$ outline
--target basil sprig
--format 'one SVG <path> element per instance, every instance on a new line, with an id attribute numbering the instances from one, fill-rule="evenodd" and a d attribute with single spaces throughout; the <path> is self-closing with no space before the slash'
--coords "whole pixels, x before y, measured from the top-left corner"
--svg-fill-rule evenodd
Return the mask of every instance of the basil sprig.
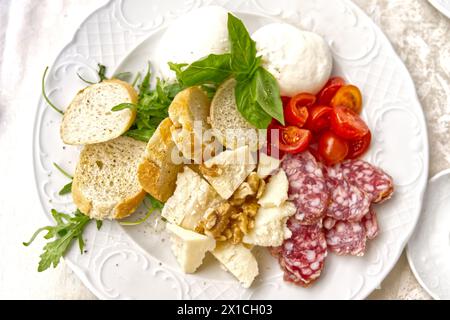
<path id="1" fill-rule="evenodd" d="M 265 129 L 274 118 L 284 125 L 283 109 L 277 80 L 261 65 L 261 57 L 257 57 L 256 43 L 251 38 L 243 22 L 232 14 L 228 14 L 227 26 L 231 48 L 230 53 L 218 55 L 212 54 L 189 65 L 169 62 L 169 66 L 176 74 L 178 82 L 184 87 L 209 84 L 218 85 L 228 78 L 234 77 L 237 82 L 235 94 L 237 107 L 242 116 L 255 127 Z"/>

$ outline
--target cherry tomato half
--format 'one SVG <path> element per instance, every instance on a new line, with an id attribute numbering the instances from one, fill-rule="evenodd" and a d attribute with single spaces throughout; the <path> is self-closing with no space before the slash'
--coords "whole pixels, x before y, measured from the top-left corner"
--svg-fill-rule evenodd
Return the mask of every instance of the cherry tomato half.
<path id="1" fill-rule="evenodd" d="M 331 120 L 331 129 L 334 133 L 342 138 L 349 140 L 355 140 L 361 138 L 369 132 L 369 129 L 364 121 L 354 112 L 346 107 L 341 106 L 333 107 L 333 111 L 330 118 Z"/>
<path id="2" fill-rule="evenodd" d="M 317 96 L 318 100 L 318 103 L 322 105 L 330 105 L 331 101 L 337 92 L 341 87 L 345 85 L 345 80 L 340 77 L 334 77 L 329 79 L 327 83 Z"/>
<path id="3" fill-rule="evenodd" d="M 340 88 L 337 92 L 334 97 L 331 101 L 331 107 L 341 106 L 346 107 L 358 114 L 360 114 L 362 109 L 362 96 L 360 90 L 355 86 L 351 85 L 347 85 Z"/>
<path id="4" fill-rule="evenodd" d="M 278 151 L 279 150 L 281 154 L 286 153 L 291 153 L 293 154 L 302 152 L 307 149 L 312 138 L 312 135 L 310 131 L 305 129 L 302 129 L 296 126 L 283 126 L 274 119 L 268 127 L 267 135 L 268 145 L 273 149 Z M 278 130 L 278 132 L 274 132 L 274 130 Z"/>
<path id="5" fill-rule="evenodd" d="M 349 159 L 354 159 L 359 157 L 365 153 L 368 149 L 370 145 L 371 141 L 371 132 L 369 131 L 368 133 L 361 138 L 356 140 L 349 140 L 348 143 L 349 149 L 348 154 L 346 158 Z"/>
<path id="6" fill-rule="evenodd" d="M 325 163 L 327 165 L 333 165 L 342 162 L 346 157 L 348 153 L 349 149 L 347 142 L 330 131 L 327 131 L 320 136 L 319 143 L 318 152 L 321 158 Z"/>
<path id="7" fill-rule="evenodd" d="M 312 138 L 312 133 L 308 130 L 299 128 L 296 126 L 287 126 L 283 127 L 280 133 L 279 147 L 280 151 L 293 154 L 299 153 L 304 151 L 307 149 Z"/>
<path id="8" fill-rule="evenodd" d="M 305 126 L 308 129 L 314 132 L 319 132 L 330 127 L 330 117 L 333 111 L 334 110 L 330 107 L 324 106 L 314 106 L 309 109 L 309 115 L 308 120 Z"/>
<path id="9" fill-rule="evenodd" d="M 316 102 L 316 98 L 314 95 L 306 93 L 300 93 L 291 98 L 288 104 L 285 106 L 284 111 L 285 119 L 288 124 L 296 126 L 301 127 L 305 124 L 308 118 L 308 107 L 312 106 Z"/>

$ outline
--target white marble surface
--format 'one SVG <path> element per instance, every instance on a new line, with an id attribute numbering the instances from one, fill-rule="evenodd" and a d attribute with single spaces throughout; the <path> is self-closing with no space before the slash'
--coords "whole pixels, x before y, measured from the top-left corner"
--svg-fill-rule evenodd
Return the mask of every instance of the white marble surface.
<path id="1" fill-rule="evenodd" d="M 52 63 L 59 51 L 70 39 L 78 26 L 88 14 L 107 0 L 64 0 L 58 1 L 0 0 L 0 148 L 3 152 L 0 158 L 0 299 L 20 298 L 27 299 L 91 299 L 95 298 L 62 261 L 58 268 L 37 274 L 36 268 L 43 241 L 37 241 L 32 247 L 26 248 L 21 245 L 36 228 L 47 223 L 36 196 L 31 163 L 31 140 L 34 110 L 40 91 L 40 79 L 44 66 Z M 450 76 L 450 20 L 443 16 L 424 0 L 354 0 L 383 29 L 406 64 L 413 77 L 422 103 L 426 113 L 430 135 L 431 155 L 430 175 L 450 166 Z M 420 287 L 410 272 L 406 259 L 403 255 L 395 268 L 382 284 L 370 297 L 376 299 L 430 299 Z"/>

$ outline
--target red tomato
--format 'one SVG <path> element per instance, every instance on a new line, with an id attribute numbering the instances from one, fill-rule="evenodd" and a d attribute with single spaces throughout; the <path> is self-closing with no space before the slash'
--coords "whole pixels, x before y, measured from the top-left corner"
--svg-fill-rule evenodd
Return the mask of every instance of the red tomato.
<path id="1" fill-rule="evenodd" d="M 304 151 L 307 149 L 312 138 L 312 133 L 308 130 L 299 128 L 295 126 L 287 126 L 283 127 L 280 133 L 279 147 L 280 151 L 293 154 L 299 153 Z"/>
<path id="2" fill-rule="evenodd" d="M 281 97 L 283 107 L 288 106 L 286 105 L 290 102 L 291 98 L 290 97 L 282 96 Z"/>
<path id="3" fill-rule="evenodd" d="M 272 120 L 267 129 L 267 149 L 266 151 L 267 155 L 280 159 L 284 156 L 284 152 L 280 151 L 279 148 L 278 141 L 280 136 L 279 135 L 282 127 L 283 127 L 277 120 L 273 119 Z M 276 139 L 276 142 L 271 140 Z"/>
<path id="4" fill-rule="evenodd" d="M 371 141 L 371 132 L 369 131 L 368 133 L 361 138 L 356 140 L 352 140 L 348 141 L 349 150 L 348 154 L 346 158 L 349 159 L 354 159 L 361 156 L 362 155 L 367 151 L 370 145 Z"/>
<path id="5" fill-rule="evenodd" d="M 334 97 L 331 101 L 331 106 L 334 107 L 339 106 L 343 106 L 348 108 L 355 112 L 355 113 L 360 114 L 362 109 L 362 96 L 360 90 L 355 86 L 351 85 L 347 85 L 340 88 L 337 92 Z"/>
<path id="6" fill-rule="evenodd" d="M 332 108 L 324 106 L 313 106 L 313 107 L 309 109 L 309 117 L 307 123 L 305 127 L 310 130 L 314 132 L 319 132 L 330 127 L 330 115 L 332 114 L 333 110 Z"/>
<path id="7" fill-rule="evenodd" d="M 318 98 L 318 103 L 322 105 L 330 105 L 331 101 L 335 95 L 338 90 L 343 86 L 345 85 L 345 81 L 342 78 L 338 77 L 334 77 L 329 79 L 329 80 L 323 89 L 319 92 L 317 96 Z"/>
<path id="8" fill-rule="evenodd" d="M 300 93 L 290 99 L 289 103 L 284 107 L 284 111 L 285 119 L 288 124 L 297 126 L 302 127 L 306 122 L 308 118 L 308 108 L 314 104 L 316 100 L 316 96 L 306 93 Z"/>
<path id="9" fill-rule="evenodd" d="M 284 114 L 285 120 L 288 124 L 293 125 L 300 127 L 303 127 L 307 121 L 309 114 L 307 107 L 295 107 L 293 104 L 289 103 L 284 109 Z"/>
<path id="10" fill-rule="evenodd" d="M 267 135 L 268 145 L 275 150 L 281 153 L 291 153 L 293 154 L 302 152 L 307 149 L 312 138 L 312 135 L 310 131 L 305 129 L 302 129 L 296 126 L 283 126 L 274 119 L 268 127 Z M 275 138 L 279 138 L 275 141 L 271 140 Z M 278 130 L 278 132 L 274 132 L 274 130 Z"/>
<path id="11" fill-rule="evenodd" d="M 340 106 L 335 106 L 331 115 L 331 128 L 334 133 L 342 138 L 349 140 L 355 140 L 361 138 L 369 132 L 369 129 L 363 120 L 354 112 L 346 107 Z"/>
<path id="12" fill-rule="evenodd" d="M 325 163 L 327 165 L 333 165 L 342 162 L 346 157 L 348 153 L 349 149 L 347 142 L 330 131 L 327 131 L 321 135 L 319 142 L 318 152 L 321 158 Z"/>

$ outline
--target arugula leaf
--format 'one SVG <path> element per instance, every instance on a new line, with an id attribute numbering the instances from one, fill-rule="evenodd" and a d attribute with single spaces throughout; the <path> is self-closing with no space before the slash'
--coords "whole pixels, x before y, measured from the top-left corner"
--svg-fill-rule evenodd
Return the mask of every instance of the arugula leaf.
<path id="1" fill-rule="evenodd" d="M 235 89 L 236 102 L 238 110 L 247 121 L 259 129 L 266 129 L 270 123 L 273 118 L 264 111 L 259 104 L 257 100 L 257 96 L 256 87 L 254 79 L 246 81 L 237 82 Z"/>
<path id="2" fill-rule="evenodd" d="M 68 194 L 72 192 L 72 182 L 69 183 L 65 185 L 64 186 L 59 192 L 58 194 L 60 195 L 64 195 Z"/>
<path id="3" fill-rule="evenodd" d="M 177 81 L 181 84 L 182 84 L 183 70 L 181 70 L 189 64 L 185 63 L 178 63 L 168 62 L 168 63 L 170 70 L 174 71 L 176 75 L 177 79 Z"/>
<path id="4" fill-rule="evenodd" d="M 177 79 L 183 86 L 187 87 L 210 83 L 215 84 L 220 84 L 232 74 L 231 67 L 231 54 L 225 54 L 219 55 L 211 54 L 206 57 L 195 62 L 182 71 L 177 70 Z M 169 64 L 172 68 L 175 64 Z"/>
<path id="5" fill-rule="evenodd" d="M 281 101 L 279 87 L 276 80 L 271 73 L 261 67 L 262 68 L 258 68 L 253 78 L 253 83 L 252 85 L 256 87 L 255 90 L 256 95 L 255 100 L 264 111 L 272 117 L 279 121 L 283 126 L 284 124 L 283 106 Z"/>
<path id="6" fill-rule="evenodd" d="M 133 138 L 140 141 L 147 142 L 149 141 L 155 131 L 154 129 L 133 129 L 126 132 L 125 135 L 126 136 Z"/>
<path id="7" fill-rule="evenodd" d="M 100 81 L 98 82 L 102 82 L 102 81 L 107 79 L 106 75 L 105 77 L 106 71 L 106 66 L 102 65 L 103 64 L 98 63 L 98 74 Z"/>
<path id="8" fill-rule="evenodd" d="M 29 246 L 42 231 L 48 231 L 43 237 L 48 240 L 54 238 L 55 238 L 52 242 L 48 242 L 44 247 L 44 251 L 40 256 L 40 261 L 38 267 L 39 272 L 45 271 L 47 269 L 51 266 L 56 267 L 71 245 L 73 240 L 77 239 L 81 253 L 83 253 L 85 243 L 82 237 L 82 234 L 87 224 L 90 220 L 90 218 L 82 213 L 78 210 L 72 215 L 65 214 L 52 209 L 51 213 L 56 222 L 56 226 L 48 226 L 38 229 L 33 235 L 29 241 L 22 244 L 25 246 Z"/>
<path id="9" fill-rule="evenodd" d="M 135 110 L 137 108 L 135 104 L 129 103 L 122 103 L 120 104 L 115 106 L 110 110 L 113 111 L 118 111 L 126 109 L 130 109 Z"/>
<path id="10" fill-rule="evenodd" d="M 131 72 L 123 72 L 116 74 L 112 77 L 123 81 L 129 82 L 130 78 L 131 78 L 132 74 Z"/>
<path id="11" fill-rule="evenodd" d="M 99 78 L 99 79 L 97 82 L 91 81 L 88 80 L 83 77 L 77 72 L 77 77 L 78 75 L 79 79 L 88 84 L 91 85 L 102 82 L 103 80 L 107 79 L 105 75 L 106 71 L 106 66 L 102 65 L 103 64 L 98 63 L 98 69 L 97 74 Z M 120 79 L 119 76 L 126 73 L 121 73 L 123 74 L 119 74 L 116 76 L 119 80 Z M 130 74 L 129 71 L 128 74 Z"/>
<path id="12" fill-rule="evenodd" d="M 54 167 L 65 176 L 70 179 L 73 179 L 73 176 L 68 173 L 57 164 L 58 163 L 53 162 Z"/>
<path id="13" fill-rule="evenodd" d="M 146 214 L 143 218 L 136 221 L 126 221 L 118 222 L 122 225 L 127 226 L 135 226 L 144 223 L 151 215 L 155 210 L 159 209 L 159 210 L 163 208 L 164 204 L 152 196 L 148 194 L 147 193 L 146 197 L 150 202 L 150 206 L 148 206 L 144 201 L 144 204 L 148 210 Z"/>
<path id="14" fill-rule="evenodd" d="M 44 71 L 42 78 L 41 87 L 42 95 L 49 106 L 53 108 L 54 110 L 62 115 L 65 113 L 60 109 L 55 106 L 50 100 L 47 95 L 45 91 L 45 80 L 48 70 L 49 67 L 47 66 Z"/>
<path id="15" fill-rule="evenodd" d="M 256 60 L 256 53 L 257 53 L 255 41 L 252 40 L 245 26 L 242 21 L 230 13 L 228 13 L 228 19 L 227 23 L 229 38 L 231 46 L 231 66 L 232 70 L 238 73 L 249 73 L 255 64 Z"/>
<path id="16" fill-rule="evenodd" d="M 152 89 L 150 84 L 151 80 L 150 63 L 147 72 L 139 86 L 139 98 L 137 104 L 123 103 L 112 108 L 112 111 L 118 111 L 128 108 L 135 109 L 137 113 L 135 121 L 129 130 L 123 135 L 142 141 L 147 142 L 151 137 L 162 120 L 168 117 L 168 108 L 174 98 L 184 87 L 179 83 L 173 83 L 169 84 L 159 79 L 156 79 L 156 85 L 154 89 Z"/>
<path id="17" fill-rule="evenodd" d="M 97 230 L 100 230 L 103 224 L 103 221 L 101 220 L 96 220 L 96 224 Z"/>

